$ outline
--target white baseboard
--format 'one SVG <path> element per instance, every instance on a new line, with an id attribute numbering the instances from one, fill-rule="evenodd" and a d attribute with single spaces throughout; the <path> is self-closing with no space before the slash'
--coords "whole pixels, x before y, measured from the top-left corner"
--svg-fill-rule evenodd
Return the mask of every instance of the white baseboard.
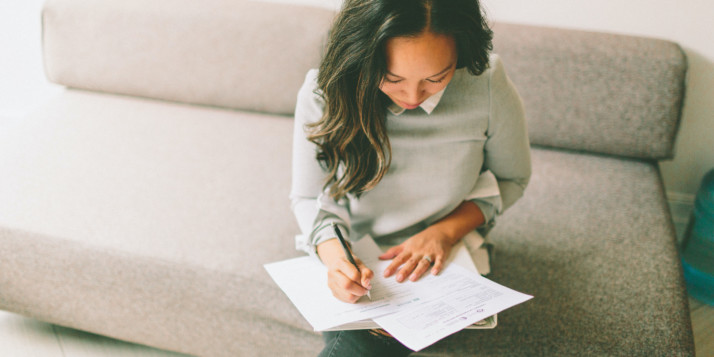
<path id="1" fill-rule="evenodd" d="M 693 194 L 671 191 L 667 191 L 666 194 L 672 218 L 677 234 L 678 240 L 681 242 L 685 233 L 685 231 L 691 217 L 694 207 L 695 195 Z"/>
<path id="2" fill-rule="evenodd" d="M 672 202 L 685 203 L 693 204 L 695 199 L 695 195 L 694 194 L 678 192 L 674 191 L 667 191 L 666 194 L 668 201 Z"/>
<path id="3" fill-rule="evenodd" d="M 695 198 L 696 196 L 692 194 L 675 192 L 667 192 L 667 198 L 673 218 L 675 222 L 683 220 L 688 220 L 692 212 L 694 205 Z"/>

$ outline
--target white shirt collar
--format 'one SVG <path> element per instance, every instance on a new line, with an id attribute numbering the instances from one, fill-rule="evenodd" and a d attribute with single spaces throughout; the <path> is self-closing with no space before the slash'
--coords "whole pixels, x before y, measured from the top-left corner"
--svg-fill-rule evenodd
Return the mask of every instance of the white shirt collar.
<path id="1" fill-rule="evenodd" d="M 436 93 L 421 103 L 419 107 L 423 109 L 427 114 L 431 114 L 438 104 L 444 93 L 446 88 L 445 88 L 440 91 Z M 387 107 L 389 111 L 396 116 L 402 114 L 406 109 L 402 108 L 393 102 Z"/>

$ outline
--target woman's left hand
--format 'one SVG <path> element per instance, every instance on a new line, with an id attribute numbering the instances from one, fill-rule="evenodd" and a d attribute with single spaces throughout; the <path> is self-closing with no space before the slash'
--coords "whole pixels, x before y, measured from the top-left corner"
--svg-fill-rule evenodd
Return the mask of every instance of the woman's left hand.
<path id="1" fill-rule="evenodd" d="M 432 275 L 436 275 L 440 272 L 452 249 L 453 243 L 442 231 L 432 226 L 413 236 L 402 243 L 389 249 L 378 258 L 383 260 L 394 259 L 384 272 L 384 277 L 389 277 L 396 273 L 396 281 L 403 282 L 407 277 L 412 281 L 416 281 L 433 265 L 431 271 Z"/>

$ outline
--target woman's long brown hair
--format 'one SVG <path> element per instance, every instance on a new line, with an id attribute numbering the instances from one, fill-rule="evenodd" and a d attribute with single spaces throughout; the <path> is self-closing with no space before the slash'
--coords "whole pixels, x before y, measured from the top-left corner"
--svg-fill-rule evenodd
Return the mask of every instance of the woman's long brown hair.
<path id="1" fill-rule="evenodd" d="M 387 40 L 394 37 L 415 36 L 427 29 L 435 33 L 453 36 L 456 42 L 458 55 L 457 68 L 467 67 L 472 74 L 479 75 L 487 68 L 492 34 L 481 12 L 478 0 L 346 0 L 331 29 L 325 54 L 321 62 L 318 77 L 318 91 L 326 103 L 322 119 L 306 127 L 309 132 L 308 139 L 318 146 L 317 158 L 327 173 L 325 186 L 336 201 L 350 193 L 358 196 L 375 187 L 388 171 L 391 160 L 391 148 L 387 134 L 386 109 L 389 99 L 378 89 L 387 70 L 384 50 Z"/>

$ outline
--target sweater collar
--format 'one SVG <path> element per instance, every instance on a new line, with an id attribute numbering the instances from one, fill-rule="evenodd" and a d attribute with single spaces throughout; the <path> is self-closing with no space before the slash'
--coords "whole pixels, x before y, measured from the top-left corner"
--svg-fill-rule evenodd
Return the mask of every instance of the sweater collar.
<path id="1" fill-rule="evenodd" d="M 419 107 L 423 109 L 427 114 L 431 114 L 438 104 L 444 93 L 446 88 L 445 88 L 440 91 L 436 93 L 421 103 Z M 393 102 L 389 104 L 388 109 L 390 112 L 396 116 L 402 115 L 406 110 Z"/>

